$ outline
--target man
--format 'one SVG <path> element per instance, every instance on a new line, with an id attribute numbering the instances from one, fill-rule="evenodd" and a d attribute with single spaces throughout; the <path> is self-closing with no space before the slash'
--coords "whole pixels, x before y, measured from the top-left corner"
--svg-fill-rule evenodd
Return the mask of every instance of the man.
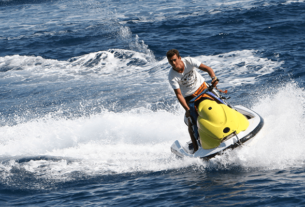
<path id="1" fill-rule="evenodd" d="M 218 80 L 214 73 L 213 69 L 203 64 L 197 60 L 191 57 L 181 58 L 181 57 L 177 49 L 172 49 L 167 52 L 167 57 L 168 61 L 172 67 L 169 73 L 168 77 L 170 84 L 174 90 L 175 93 L 178 100 L 182 106 L 186 111 L 185 116 L 190 117 L 189 101 L 193 98 L 200 94 L 203 90 L 207 88 L 205 81 L 205 79 L 196 71 L 196 67 L 197 68 L 208 73 L 212 79 L 212 84 L 216 87 Z M 198 150 L 198 146 L 192 131 L 192 127 L 190 121 L 189 121 L 188 127 L 191 138 L 194 148 L 194 152 Z"/>

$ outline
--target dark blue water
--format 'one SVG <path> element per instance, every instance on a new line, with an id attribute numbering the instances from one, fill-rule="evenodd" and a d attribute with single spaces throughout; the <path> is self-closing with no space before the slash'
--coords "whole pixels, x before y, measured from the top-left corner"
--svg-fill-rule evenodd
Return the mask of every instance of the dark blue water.
<path id="1" fill-rule="evenodd" d="M 305 72 L 305 2 L 301 0 L 198 1 L 168 0 L 109 1 L 76 1 L 0 0 L 0 205 L 49 206 L 216 206 L 305 206 L 304 134 Z M 178 160 L 170 153 L 170 146 L 176 140 L 183 142 L 188 141 L 188 133 L 183 121 L 183 112 L 166 78 L 171 66 L 167 62 L 165 53 L 172 48 L 178 49 L 182 56 L 190 56 L 213 68 L 220 81 L 219 88 L 229 90 L 230 103 L 243 105 L 256 111 L 265 119 L 265 125 L 260 134 L 253 143 L 216 157 L 207 162 L 195 159 Z M 209 81 L 207 74 L 201 74 Z"/>

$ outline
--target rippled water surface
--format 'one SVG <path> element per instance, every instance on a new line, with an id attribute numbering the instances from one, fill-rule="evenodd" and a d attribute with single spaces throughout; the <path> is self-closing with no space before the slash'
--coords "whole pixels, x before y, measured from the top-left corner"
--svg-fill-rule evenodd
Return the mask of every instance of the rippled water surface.
<path id="1" fill-rule="evenodd" d="M 304 136 L 305 72 L 305 2 L 301 0 L 266 0 L 227 1 L 219 0 L 208 1 L 164 0 L 98 1 L 0 0 L 0 189 L 0 205 L 51 206 L 228 206 L 305 206 Z M 220 81 L 219 88 L 228 89 L 231 105 L 243 105 L 256 111 L 264 118 L 265 124 L 260 134 L 251 145 L 241 147 L 205 162 L 195 159 L 177 159 L 171 154 L 170 147 L 175 140 L 186 142 L 189 136 L 183 120 L 184 113 L 168 83 L 167 76 L 170 68 L 165 55 L 168 49 L 177 48 L 183 56 L 190 56 L 213 68 Z M 202 73 L 206 80 L 211 81 L 206 73 Z"/>

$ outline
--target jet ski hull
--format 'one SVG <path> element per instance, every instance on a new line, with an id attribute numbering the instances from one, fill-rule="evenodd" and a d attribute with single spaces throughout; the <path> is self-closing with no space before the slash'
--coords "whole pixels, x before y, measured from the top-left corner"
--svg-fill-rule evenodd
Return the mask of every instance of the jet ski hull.
<path id="1" fill-rule="evenodd" d="M 171 148 L 172 153 L 181 158 L 186 157 L 200 158 L 206 160 L 210 159 L 222 153 L 228 149 L 233 149 L 254 138 L 259 132 L 262 128 L 264 124 L 264 120 L 260 115 L 253 111 L 245 107 L 237 105 L 237 106 L 231 107 L 236 110 L 242 114 L 247 118 L 249 122 L 249 126 L 246 130 L 234 135 L 228 139 L 222 142 L 218 147 L 211 149 L 203 149 L 200 145 L 198 149 L 194 154 L 192 149 L 190 149 L 191 145 L 192 144 L 186 143 L 183 147 L 177 139 L 172 145 Z"/>

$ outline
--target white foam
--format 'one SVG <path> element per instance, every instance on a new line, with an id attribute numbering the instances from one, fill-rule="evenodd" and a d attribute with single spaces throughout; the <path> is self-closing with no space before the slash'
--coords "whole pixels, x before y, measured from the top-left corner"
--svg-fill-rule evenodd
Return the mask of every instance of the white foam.
<path id="1" fill-rule="evenodd" d="M 175 114 L 164 111 L 158 111 L 154 112 L 148 109 L 140 108 L 128 112 L 116 113 L 106 111 L 89 117 L 82 117 L 71 119 L 48 117 L 18 124 L 14 126 L 5 126 L 0 128 L 0 159 L 10 159 L 13 161 L 0 163 L 1 176 L 9 176 L 12 168 L 21 168 L 33 173 L 38 177 L 59 180 L 57 181 L 76 179 L 70 174 L 77 171 L 87 175 L 106 175 L 110 174 L 155 171 L 175 169 L 191 166 L 195 166 L 201 169 L 210 168 L 227 169 L 232 167 L 240 167 L 244 169 L 260 168 L 265 169 L 282 169 L 301 166 L 305 160 L 304 143 L 304 114 L 305 92 L 293 84 L 288 84 L 278 90 L 273 95 L 269 92 L 263 95 L 253 107 L 265 120 L 265 124 L 255 143 L 250 146 L 245 146 L 228 152 L 224 155 L 215 157 L 207 163 L 195 159 L 175 160 L 170 151 L 170 146 L 176 139 L 185 142 L 189 140 L 186 127 L 183 122 L 183 112 L 182 108 Z M 14 161 L 15 157 L 38 156 L 49 156 L 62 157 L 62 160 L 42 160 L 19 163 Z"/>
<path id="2" fill-rule="evenodd" d="M 289 0 L 284 3 L 282 4 L 286 4 L 287 6 L 287 4 L 298 3 L 304 3 L 305 1 L 303 0 Z"/>
<path id="3" fill-rule="evenodd" d="M 42 118 L 33 119 L 29 121 L 22 121 L 13 126 L 1 126 L 0 131 L 0 158 L 7 158 L 14 160 L 16 155 L 20 157 L 33 156 L 59 156 L 64 157 L 62 161 L 52 161 L 43 160 L 20 163 L 12 161 L 8 163 L 4 162 L 0 164 L 0 168 L 4 169 L 2 173 L 9 175 L 12 168 L 20 167 L 35 173 L 40 176 L 51 177 L 55 179 L 72 179 L 69 173 L 77 171 L 90 175 L 102 175 L 112 173 L 121 173 L 165 170 L 179 168 L 194 165 L 205 166 L 205 164 L 198 164 L 198 160 L 177 160 L 172 157 L 169 146 L 176 140 L 184 142 L 190 139 L 183 121 L 183 112 L 181 108 L 174 113 L 159 110 L 155 112 L 149 109 L 134 108 L 130 111 L 116 113 L 105 111 L 101 113 L 70 119 L 51 114 Z M 156 63 L 149 62 L 146 58 L 148 54 L 126 50 L 108 50 L 89 54 L 73 58 L 68 61 L 61 61 L 44 59 L 40 57 L 18 56 L 8 56 L 0 58 L 0 67 L 9 67 L 9 71 L 2 73 L 3 79 L 16 78 L 13 80 L 32 79 L 40 83 L 51 79 L 59 81 L 69 78 L 74 79 L 88 77 L 95 77 L 103 82 L 108 81 L 112 82 L 124 71 L 129 71 L 124 80 L 138 78 L 133 87 L 140 87 L 143 91 L 148 83 L 142 84 L 139 80 L 153 79 L 157 88 L 167 85 L 169 89 L 165 96 L 173 95 L 167 80 L 168 71 L 170 67 L 166 58 Z M 271 73 L 283 63 L 270 60 L 259 56 L 255 50 L 243 50 L 212 56 L 201 56 L 195 57 L 214 69 L 218 77 L 231 86 L 242 83 L 256 83 L 257 77 Z M 236 162 L 245 167 L 264 166 L 263 162 L 257 162 L 255 155 L 261 152 L 251 148 L 254 152 L 250 154 L 238 152 L 240 156 L 234 156 L 235 150 L 228 161 L 222 156 L 209 163 L 219 162 L 221 167 L 225 163 L 233 164 L 237 160 L 244 159 L 248 162 Z M 277 118 L 279 111 L 275 111 L 275 104 L 285 104 L 276 97 L 270 96 L 269 99 L 263 99 L 260 105 L 254 107 L 265 118 L 267 129 L 270 122 Z M 292 86 L 284 88 L 279 92 L 280 96 L 284 93 L 296 90 L 297 97 L 304 96 L 298 88 Z M 133 66 L 128 66 L 131 60 L 143 61 L 143 65 Z M 295 97 L 289 97 L 288 102 L 282 107 L 286 108 L 292 100 L 299 102 Z M 270 105 L 273 107 L 268 111 L 271 115 L 261 109 Z M 27 80 L 22 84 L 30 84 Z M 101 80 L 101 77 L 109 77 Z M 71 158 L 74 162 L 68 162 Z M 251 164 L 246 165 L 250 160 Z"/>
<path id="4" fill-rule="evenodd" d="M 244 83 L 248 84 L 252 84 L 256 83 L 259 77 L 273 72 L 283 64 L 284 64 L 284 61 L 277 62 L 269 59 L 260 57 L 255 50 L 244 50 L 240 51 L 234 51 L 227 53 L 219 55 L 211 56 L 201 56 L 195 57 L 203 63 L 209 66 L 214 70 L 216 75 L 221 81 L 222 86 L 233 86 L 240 85 Z"/>
<path id="5" fill-rule="evenodd" d="M 234 51 L 218 55 L 204 56 L 204 55 L 193 57 L 200 61 L 204 64 L 211 67 L 215 72 L 216 76 L 221 80 L 219 84 L 222 87 L 228 87 L 237 86 L 243 84 L 254 84 L 258 82 L 260 77 L 272 73 L 283 65 L 285 61 L 274 61 L 267 58 L 260 57 L 258 51 L 252 50 L 243 50 L 241 51 Z M 170 66 L 166 58 L 159 62 L 162 73 L 160 76 L 168 77 L 167 76 Z M 199 71 L 205 78 L 207 82 L 210 82 L 211 80 L 207 73 Z"/>
<path id="6" fill-rule="evenodd" d="M 87 76 L 99 78 L 102 75 L 110 75 L 110 74 L 118 76 L 123 75 L 122 72 L 130 72 L 135 73 L 139 70 L 145 69 L 150 62 L 148 62 L 154 59 L 153 55 L 148 48 L 145 48 L 145 44 L 143 42 L 144 48 L 147 51 L 147 55 L 143 50 L 144 53 L 127 50 L 122 50 L 118 49 L 96 52 L 73 58 L 72 58 L 67 61 L 61 61 L 49 59 L 45 59 L 39 56 L 23 56 L 17 55 L 0 57 L 0 68 L 7 70 L 5 73 L 1 73 L 0 76 L 3 79 L 8 79 L 18 81 L 23 81 L 24 79 L 31 80 L 38 80 L 42 81 L 44 79 L 54 81 L 65 81 L 68 79 L 79 79 Z M 133 61 L 140 62 L 142 66 L 129 64 Z"/>
<path id="7" fill-rule="evenodd" d="M 48 88 L 50 83 L 61 83 L 60 87 L 69 88 L 72 83 L 77 85 L 81 83 L 84 87 L 93 83 L 106 85 L 104 84 L 108 83 L 113 85 L 114 89 L 120 90 L 125 85 L 119 80 L 124 77 L 124 83 L 127 84 L 135 90 L 151 90 L 150 86 L 154 85 L 155 90 L 164 90 L 168 95 L 172 95 L 172 90 L 169 85 L 167 78 L 170 67 L 166 58 L 160 61 L 155 61 L 151 52 L 143 44 L 137 43 L 135 46 L 143 49 L 143 53 L 129 50 L 116 49 L 105 51 L 96 52 L 77 57 L 72 58 L 67 61 L 61 61 L 32 56 L 19 56 L 19 55 L 0 57 L 0 68 L 8 71 L 0 73 L 1 83 L 10 83 L 35 86 L 35 84 L 44 85 Z M 234 51 L 218 55 L 206 56 L 203 55 L 195 57 L 203 63 L 213 68 L 218 78 L 221 80 L 219 86 L 225 88 L 236 86 L 242 84 L 254 84 L 259 81 L 259 77 L 273 72 L 280 67 L 285 62 L 280 62 L 261 57 L 255 50 L 244 50 L 242 51 Z M 211 79 L 206 72 L 198 71 L 205 77 L 208 83 Z M 150 84 L 146 83 L 150 80 Z M 128 34 L 128 29 L 125 28 Z"/>
<path id="8" fill-rule="evenodd" d="M 305 159 L 305 152 L 303 148 L 305 144 L 304 136 L 305 128 L 303 124 L 305 120 L 304 113 L 305 95 L 305 91 L 294 84 L 288 84 L 281 88 L 273 95 L 265 94 L 253 108 L 256 111 L 264 118 L 265 124 L 259 135 L 257 142 L 248 146 L 229 152 L 227 156 L 220 156 L 211 161 L 211 165 L 217 165 L 221 168 L 226 168 L 234 166 L 238 166 L 246 169 L 251 168 L 274 169 L 284 169 L 292 167 L 298 167 L 303 166 Z"/>
<path id="9" fill-rule="evenodd" d="M 170 152 L 170 146 L 175 139 L 187 140 L 187 130 L 182 120 L 183 112 L 177 115 L 164 111 L 153 112 L 146 109 L 139 109 L 133 112 L 117 113 L 106 112 L 88 117 L 83 117 L 75 119 L 58 119 L 50 118 L 40 119 L 16 125 L 11 127 L 7 126 L 0 128 L 0 157 L 29 156 L 38 156 L 42 155 L 66 157 L 68 159 L 59 162 L 55 161 L 32 161 L 21 165 L 30 170 L 39 174 L 48 170 L 48 176 L 57 174 L 61 176 L 66 173 L 76 171 L 80 171 L 87 174 L 97 174 L 122 173 L 140 171 L 156 171 L 169 169 L 189 165 L 180 161 L 173 159 Z M 9 165 L 7 164 L 0 164 L 4 169 L 19 166 L 19 163 L 14 163 Z M 77 159 L 71 165 L 66 162 L 70 159 Z M 44 167 L 45 163 L 51 163 L 52 167 L 48 166 Z M 58 172 L 54 174 L 57 168 Z"/>

